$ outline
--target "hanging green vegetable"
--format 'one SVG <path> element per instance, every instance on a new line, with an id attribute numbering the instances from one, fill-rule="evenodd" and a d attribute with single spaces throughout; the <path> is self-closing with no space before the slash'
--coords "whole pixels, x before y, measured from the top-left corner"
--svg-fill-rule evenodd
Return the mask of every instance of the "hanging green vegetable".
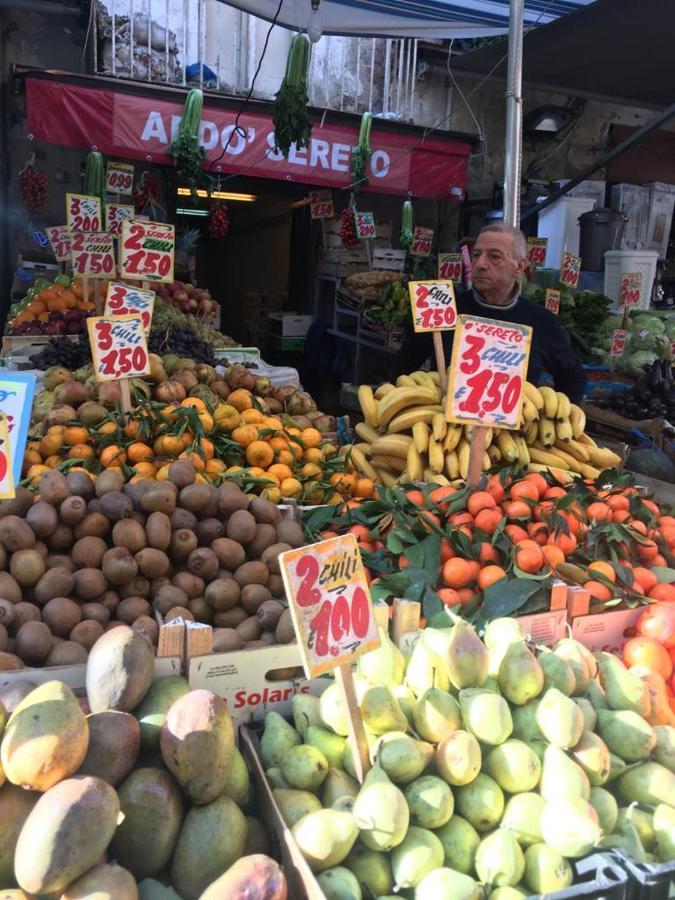
<path id="1" fill-rule="evenodd" d="M 370 137 L 372 122 L 372 116 L 370 112 L 365 112 L 362 115 L 357 146 L 354 150 L 352 155 L 351 170 L 352 183 L 354 193 L 358 190 L 361 185 L 367 183 L 368 179 L 366 173 L 372 153 L 370 142 Z"/>
<path id="2" fill-rule="evenodd" d="M 401 229 L 400 240 L 402 248 L 409 252 L 412 244 L 414 228 L 414 218 L 412 202 L 409 199 L 403 202 L 402 211 Z"/>
<path id="3" fill-rule="evenodd" d="M 203 92 L 199 89 L 191 89 L 186 97 L 183 112 L 176 137 L 170 145 L 168 151 L 174 158 L 178 167 L 184 175 L 189 185 L 193 189 L 197 186 L 202 176 L 202 166 L 204 159 L 204 151 L 199 142 L 199 136 L 201 117 L 203 105 Z"/>
<path id="4" fill-rule="evenodd" d="M 298 149 L 308 145 L 311 134 L 312 126 L 307 113 L 307 81 L 309 62 L 310 43 L 306 35 L 296 34 L 291 41 L 287 61 L 285 76 L 276 95 L 273 120 L 275 133 L 275 147 L 287 158 L 293 142 Z"/>
<path id="5" fill-rule="evenodd" d="M 84 193 L 88 195 L 96 196 L 103 199 L 105 192 L 105 183 L 104 160 L 103 156 L 99 151 L 91 150 L 88 155 L 86 162 L 84 178 Z"/>

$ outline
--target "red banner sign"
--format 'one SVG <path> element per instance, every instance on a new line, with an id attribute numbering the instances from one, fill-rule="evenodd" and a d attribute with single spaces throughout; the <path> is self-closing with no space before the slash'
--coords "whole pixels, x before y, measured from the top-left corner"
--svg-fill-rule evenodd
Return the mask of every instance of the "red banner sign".
<path id="1" fill-rule="evenodd" d="M 165 150 L 177 131 L 182 111 L 182 102 L 162 99 L 148 91 L 148 95 L 123 93 L 37 78 L 26 78 L 28 130 L 37 141 L 88 149 L 94 144 L 106 155 L 145 160 L 150 154 L 154 163 L 173 164 Z M 275 148 L 271 115 L 244 112 L 239 123 L 246 136 L 234 132 L 235 108 L 206 103 L 201 122 L 201 139 L 208 163 L 218 159 L 223 172 L 244 172 L 248 175 L 332 187 L 345 187 L 351 183 L 350 167 L 352 149 L 357 143 L 358 121 L 351 125 L 314 123 L 309 146 L 300 150 L 292 149 L 287 160 Z M 379 127 L 376 121 L 371 137 L 372 155 L 368 173 L 370 182 L 362 189 L 380 192 L 450 199 L 461 202 L 466 181 L 470 145 L 460 141 L 402 133 Z"/>

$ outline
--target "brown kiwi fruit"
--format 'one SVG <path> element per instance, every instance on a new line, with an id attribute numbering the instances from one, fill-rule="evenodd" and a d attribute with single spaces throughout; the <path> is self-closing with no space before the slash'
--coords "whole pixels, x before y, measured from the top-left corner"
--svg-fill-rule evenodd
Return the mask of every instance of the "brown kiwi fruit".
<path id="1" fill-rule="evenodd" d="M 202 578 L 192 573 L 185 571 L 178 571 L 172 578 L 172 584 L 177 587 L 181 588 L 185 592 L 189 599 L 194 599 L 195 597 L 204 595 L 205 583 Z"/>
<path id="2" fill-rule="evenodd" d="M 66 554 L 49 553 L 45 560 L 46 569 L 48 570 L 54 568 L 64 568 L 73 573 L 77 567 L 71 556 Z"/>
<path id="3" fill-rule="evenodd" d="M 148 479 L 141 479 L 140 481 L 131 483 L 129 482 L 125 483 L 121 489 L 125 495 L 129 497 L 132 501 L 133 507 L 135 511 L 142 511 L 141 500 L 144 495 L 156 481 Z"/>
<path id="4" fill-rule="evenodd" d="M 278 562 L 278 558 L 281 553 L 287 552 L 293 549 L 288 543 L 275 543 L 264 550 L 260 557 L 261 561 L 267 565 L 271 574 L 280 574 L 280 570 Z"/>
<path id="5" fill-rule="evenodd" d="M 88 602 L 81 605 L 80 609 L 84 620 L 91 620 L 98 621 L 101 625 L 105 626 L 111 617 L 111 611 L 100 602 Z"/>
<path id="6" fill-rule="evenodd" d="M 235 628 L 217 628 L 213 630 L 213 653 L 221 653 L 235 651 L 241 649 L 243 643 Z"/>
<path id="7" fill-rule="evenodd" d="M 102 512 L 110 521 L 115 523 L 129 515 L 133 509 L 133 504 L 131 498 L 120 491 L 108 491 L 100 498 L 99 503 L 98 511 Z"/>
<path id="8" fill-rule="evenodd" d="M 9 515 L 0 519 L 0 541 L 9 552 L 13 552 L 24 549 L 28 549 L 34 546 L 36 539 L 35 533 L 25 520 L 13 515 Z"/>
<path id="9" fill-rule="evenodd" d="M 276 531 L 273 525 L 264 523 L 256 525 L 256 532 L 253 540 L 248 543 L 246 547 L 247 556 L 251 560 L 260 560 L 265 550 L 276 543 Z"/>
<path id="10" fill-rule="evenodd" d="M 51 552 L 58 553 L 63 553 L 71 548 L 75 539 L 73 529 L 69 526 L 63 523 L 59 523 L 56 528 L 46 539 L 47 546 Z"/>
<path id="11" fill-rule="evenodd" d="M 215 627 L 232 628 L 236 628 L 240 623 L 249 618 L 249 614 L 240 606 L 227 610 L 214 612 L 213 622 Z"/>
<path id="12" fill-rule="evenodd" d="M 0 570 L 6 569 L 8 560 L 8 554 L 6 550 L 2 544 L 0 544 Z M 41 545 L 45 547 L 46 551 L 46 546 L 40 541 L 36 541 L 35 548 L 41 552 Z"/>
<path id="13" fill-rule="evenodd" d="M 0 652 L 6 652 L 9 645 L 9 638 L 7 630 L 4 625 L 0 624 Z"/>
<path id="14" fill-rule="evenodd" d="M 198 521 L 196 516 L 188 510 L 180 507 L 177 507 L 171 514 L 170 518 L 171 526 L 174 531 L 182 529 L 193 530 L 195 529 Z"/>
<path id="15" fill-rule="evenodd" d="M 81 522 L 76 525 L 74 531 L 75 540 L 88 536 L 104 537 L 109 534 L 111 527 L 111 522 L 101 513 L 97 512 L 95 513 L 88 513 Z"/>
<path id="16" fill-rule="evenodd" d="M 29 665 L 37 666 L 42 664 L 47 657 L 52 648 L 52 635 L 48 625 L 39 621 L 27 621 L 18 631 L 16 635 L 15 652 L 20 657 Z"/>
<path id="17" fill-rule="evenodd" d="M 188 570 L 193 574 L 203 578 L 205 582 L 211 581 L 217 574 L 219 567 L 218 559 L 215 553 L 210 549 L 206 547 L 199 547 L 191 552 L 188 558 L 187 563 Z"/>
<path id="18" fill-rule="evenodd" d="M 252 541 L 256 534 L 256 522 L 253 516 L 246 510 L 238 510 L 231 514 L 227 523 L 227 537 L 241 544 L 247 544 Z"/>
<path id="19" fill-rule="evenodd" d="M 116 610 L 116 618 L 130 625 L 140 616 L 149 614 L 151 609 L 149 602 L 145 599 L 139 597 L 121 600 Z"/>
<path id="20" fill-rule="evenodd" d="M 256 613 L 256 617 L 263 631 L 274 631 L 276 628 L 285 608 L 283 605 L 276 600 L 270 599 L 260 605 Z"/>
<path id="21" fill-rule="evenodd" d="M 46 567 L 46 560 L 49 554 L 49 550 L 46 544 L 42 540 L 37 540 L 33 548 L 31 549 L 35 550 L 45 562 L 45 569 Z M 1 569 L 6 567 L 6 558 L 4 561 L 5 565 L 0 564 L 0 569 Z M 3 546 L 2 553 L 7 554 Z M 0 559 L 0 563 L 4 562 Z"/>
<path id="22" fill-rule="evenodd" d="M 289 609 L 285 609 L 280 617 L 275 630 L 276 641 L 280 644 L 287 644 L 293 642 L 295 639 L 295 631 L 290 611 Z"/>
<path id="23" fill-rule="evenodd" d="M 103 574 L 108 584 L 113 586 L 122 585 L 127 583 L 137 576 L 138 572 L 138 564 L 128 549 L 124 547 L 115 547 L 106 551 L 101 564 Z"/>
<path id="24" fill-rule="evenodd" d="M 301 525 L 297 522 L 291 519 L 282 519 L 276 526 L 277 536 L 278 542 L 290 544 L 292 548 L 296 548 L 304 545 L 305 539 Z"/>
<path id="25" fill-rule="evenodd" d="M 108 586 L 103 572 L 97 568 L 83 568 L 77 570 L 73 573 L 74 581 L 74 586 L 73 591 L 79 600 L 86 601 L 90 601 L 95 599 L 102 595 Z"/>
<path id="26" fill-rule="evenodd" d="M 171 539 L 172 527 L 170 518 L 165 513 L 159 512 L 153 512 L 147 518 L 145 525 L 145 529 L 148 546 L 155 549 L 163 551 L 168 549 Z"/>
<path id="27" fill-rule="evenodd" d="M 209 503 L 206 506 L 198 515 L 199 519 L 210 518 L 217 518 L 220 522 L 222 518 L 219 507 L 219 496 L 218 489 L 213 485 L 209 485 L 211 494 Z"/>
<path id="28" fill-rule="evenodd" d="M 102 538 L 95 536 L 83 537 L 76 541 L 72 548 L 71 555 L 74 563 L 79 567 L 89 567 L 96 568 L 100 567 L 104 554 L 108 548 L 106 543 Z"/>
<path id="29" fill-rule="evenodd" d="M 285 597 L 285 587 L 281 575 L 275 574 L 270 574 L 267 585 L 273 598 Z"/>
<path id="30" fill-rule="evenodd" d="M 35 586 L 34 592 L 36 602 L 43 605 L 54 597 L 67 597 L 71 595 L 75 584 L 75 574 L 64 567 L 55 567 L 46 571 Z"/>
<path id="31" fill-rule="evenodd" d="M 234 577 L 242 587 L 249 584 L 266 585 L 269 577 L 269 571 L 267 567 L 264 563 L 257 561 L 245 562 L 234 571 Z"/>
<path id="32" fill-rule="evenodd" d="M 87 501 L 95 495 L 94 481 L 89 476 L 82 472 L 70 472 L 66 477 L 69 490 L 71 495 L 80 497 Z"/>
<path id="33" fill-rule="evenodd" d="M 61 504 L 59 508 L 59 518 L 65 524 L 72 527 L 78 524 L 84 518 L 87 513 L 87 502 L 81 497 L 73 495 L 67 498 Z"/>
<path id="34" fill-rule="evenodd" d="M 266 602 L 271 600 L 271 593 L 267 587 L 259 584 L 247 584 L 241 589 L 240 604 L 250 615 L 255 615 L 259 607 Z"/>
<path id="35" fill-rule="evenodd" d="M 31 506 L 26 515 L 25 519 L 26 523 L 30 526 L 36 536 L 40 538 L 45 537 L 52 533 L 58 524 L 58 515 L 54 506 L 43 500 L 39 500 Z"/>
<path id="36" fill-rule="evenodd" d="M 181 563 L 185 562 L 193 551 L 197 548 L 197 538 L 195 532 L 184 528 L 173 532 L 168 553 L 170 557 L 174 562 Z"/>
<path id="37" fill-rule="evenodd" d="M 213 619 L 213 611 L 212 609 L 204 597 L 199 597 L 189 601 L 189 607 L 190 611 L 194 616 L 196 621 L 206 624 L 210 624 Z"/>
<path id="38" fill-rule="evenodd" d="M 14 605 L 14 615 L 11 624 L 8 629 L 11 636 L 15 637 L 23 625 L 28 622 L 35 621 L 41 621 L 41 616 L 39 608 L 31 603 L 23 601 Z"/>
<path id="39" fill-rule="evenodd" d="M 14 608 L 15 604 L 4 598 L 0 598 L 0 623 L 9 628 L 14 618 Z"/>
<path id="40" fill-rule="evenodd" d="M 132 623 L 131 627 L 133 631 L 143 634 L 150 640 L 152 644 L 156 646 L 158 642 L 159 632 L 159 625 L 150 615 L 141 615 Z"/>
<path id="41" fill-rule="evenodd" d="M 212 543 L 211 548 L 218 558 L 220 565 L 224 568 L 233 571 L 246 561 L 246 552 L 241 544 L 229 538 L 219 538 Z"/>
<path id="42" fill-rule="evenodd" d="M 254 517 L 257 523 L 262 524 L 276 525 L 281 519 L 281 513 L 276 504 L 261 498 L 254 498 L 249 502 L 248 510 Z"/>
<path id="43" fill-rule="evenodd" d="M 176 606 L 188 607 L 189 599 L 186 593 L 181 589 L 170 584 L 163 586 L 157 593 L 153 600 L 153 606 L 161 615 L 165 615 L 171 609 Z"/>
<path id="44" fill-rule="evenodd" d="M 240 510 L 247 510 L 249 503 L 249 498 L 240 489 L 240 488 L 231 482 L 227 482 L 219 487 L 219 509 L 222 516 L 229 516 Z"/>
<path id="45" fill-rule="evenodd" d="M 10 559 L 10 573 L 22 587 L 30 587 L 36 584 L 45 572 L 46 568 L 44 560 L 40 554 L 34 549 L 27 549 L 14 552 Z"/>
<path id="46" fill-rule="evenodd" d="M 166 514 L 170 514 L 176 506 L 177 494 L 177 490 L 175 486 L 169 482 L 156 482 L 142 495 L 140 504 L 143 511 L 147 513 L 158 512 L 163 512 Z"/>
<path id="47" fill-rule="evenodd" d="M 101 512 L 101 505 L 100 498 L 94 497 L 87 502 L 87 514 Z"/>
<path id="48" fill-rule="evenodd" d="M 179 506 L 192 512 L 198 514 L 210 504 L 212 495 L 211 492 L 211 486 L 207 484 L 200 483 L 196 484 L 191 484 L 181 489 L 179 495 Z"/>
<path id="49" fill-rule="evenodd" d="M 51 667 L 61 666 L 80 665 L 86 663 L 88 655 L 87 649 L 79 643 L 69 640 L 60 643 L 53 647 L 45 661 L 45 665 Z"/>
<path id="50" fill-rule="evenodd" d="M 14 604 L 20 602 L 22 598 L 22 593 L 21 588 L 14 577 L 9 572 L 0 572 L 0 598 L 4 598 Z"/>
<path id="51" fill-rule="evenodd" d="M 220 519 L 212 517 L 208 517 L 198 521 L 196 528 L 197 541 L 200 546 L 209 547 L 213 541 L 222 537 L 225 533 L 225 525 Z"/>
<path id="52" fill-rule="evenodd" d="M 119 472 L 111 471 L 110 469 L 106 469 L 98 475 L 95 481 L 95 490 L 96 496 L 100 498 L 106 493 L 112 491 L 121 491 L 125 481 L 124 476 Z"/>
<path id="53" fill-rule="evenodd" d="M 181 618 L 187 621 L 195 621 L 194 616 L 188 607 L 174 607 L 169 610 L 165 617 L 165 622 L 169 622 L 177 618 Z"/>
<path id="54" fill-rule="evenodd" d="M 70 641 L 81 644 L 88 652 L 94 644 L 103 633 L 105 628 L 98 622 L 93 620 L 84 620 L 77 624 L 72 630 L 69 637 Z"/>
<path id="55" fill-rule="evenodd" d="M 276 637 L 274 631 L 267 631 L 263 630 L 259 639 L 267 644 L 272 645 L 276 644 Z"/>
<path id="56" fill-rule="evenodd" d="M 236 630 L 243 642 L 255 641 L 259 639 L 261 632 L 260 624 L 255 616 L 250 616 L 236 626 Z"/>
<path id="57" fill-rule="evenodd" d="M 42 611 L 42 619 L 54 635 L 66 638 L 70 632 L 82 619 L 82 607 L 71 599 L 64 597 L 54 597 L 46 603 Z"/>
<path id="58" fill-rule="evenodd" d="M 25 668 L 23 661 L 17 656 L 9 652 L 0 652 L 0 671 L 5 671 L 16 670 Z"/>
<path id="59" fill-rule="evenodd" d="M 157 595 L 162 587 L 166 585 L 171 585 L 171 581 L 170 577 L 166 576 L 162 576 L 162 577 L 155 579 L 150 583 L 150 587 L 149 598 L 154 600 Z M 139 596 L 144 596 L 144 594 L 139 594 Z"/>
<path id="60" fill-rule="evenodd" d="M 190 460 L 177 460 L 170 464 L 168 472 L 168 480 L 172 482 L 179 491 L 194 482 L 196 477 L 196 471 Z"/>
<path id="61" fill-rule="evenodd" d="M 246 642 L 242 649 L 247 650 L 251 650 L 266 649 L 269 645 L 267 641 L 261 636 L 261 638 L 257 640 Z M 284 680 L 291 680 L 290 678 Z"/>
<path id="62" fill-rule="evenodd" d="M 22 518 L 26 516 L 28 511 L 33 505 L 35 499 L 35 495 L 25 487 L 20 486 L 15 488 L 15 497 L 0 501 L 0 518 L 9 515 L 16 515 Z"/>
<path id="63" fill-rule="evenodd" d="M 97 598 L 96 602 L 97 602 L 104 606 L 110 611 L 112 616 L 115 611 L 120 601 L 120 595 L 115 591 L 108 588 L 101 596 Z"/>
<path id="64" fill-rule="evenodd" d="M 112 531 L 112 539 L 114 546 L 124 547 L 134 554 L 141 550 L 148 545 L 144 527 L 136 521 L 129 519 L 123 519 L 116 522 Z"/>
<path id="65" fill-rule="evenodd" d="M 161 577 L 168 571 L 170 565 L 170 561 L 167 555 L 160 550 L 146 547 L 135 554 L 135 558 L 138 565 L 139 572 L 148 579 L 153 579 Z"/>
<path id="66" fill-rule="evenodd" d="M 206 600 L 213 609 L 217 611 L 226 610 L 236 606 L 239 602 L 241 591 L 239 584 L 232 578 L 225 579 L 216 579 L 206 586 L 204 596 Z"/>
<path id="67" fill-rule="evenodd" d="M 151 583 L 149 579 L 140 574 L 127 584 L 123 585 L 118 588 L 119 599 L 125 599 L 131 596 L 138 596 L 148 598 L 150 594 Z"/>
<path id="68" fill-rule="evenodd" d="M 59 471 L 54 469 L 46 473 L 41 477 L 38 488 L 40 498 L 46 502 L 57 505 L 67 498 L 70 494 L 66 477 Z"/>

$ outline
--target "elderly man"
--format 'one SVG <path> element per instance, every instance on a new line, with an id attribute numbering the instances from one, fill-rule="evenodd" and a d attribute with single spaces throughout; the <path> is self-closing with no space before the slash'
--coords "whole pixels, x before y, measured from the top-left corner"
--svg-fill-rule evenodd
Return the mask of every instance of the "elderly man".
<path id="1" fill-rule="evenodd" d="M 575 403 L 582 399 L 586 382 L 585 373 L 565 331 L 555 316 L 543 307 L 530 302 L 520 295 L 520 278 L 527 263 L 527 242 L 521 231 L 502 223 L 485 226 L 480 233 L 472 250 L 473 290 L 457 291 L 457 307 L 459 313 L 532 326 L 533 336 L 527 379 L 537 385 L 544 371 L 553 377 L 555 389 L 565 393 Z M 406 339 L 396 362 L 399 373 L 416 370 L 433 352 L 431 334 L 411 334 Z M 449 362 L 454 332 L 442 332 L 447 362 Z"/>

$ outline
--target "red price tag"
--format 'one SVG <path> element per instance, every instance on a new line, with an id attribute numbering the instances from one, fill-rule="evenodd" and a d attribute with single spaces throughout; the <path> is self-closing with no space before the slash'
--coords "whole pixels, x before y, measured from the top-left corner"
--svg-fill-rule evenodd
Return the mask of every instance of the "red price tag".
<path id="1" fill-rule="evenodd" d="M 374 213 L 370 212 L 355 212 L 355 226 L 357 237 L 360 239 L 371 239 L 375 237 L 375 228 Z"/>
<path id="2" fill-rule="evenodd" d="M 446 418 L 452 422 L 512 429 L 517 428 L 520 420 L 522 386 L 526 379 L 533 329 L 529 326 L 476 317 L 459 316 L 453 346 L 447 401 Z"/>
<path id="3" fill-rule="evenodd" d="M 134 218 L 135 214 L 135 208 L 131 205 L 124 205 L 107 203 L 104 204 L 105 218 L 105 230 L 115 237 L 119 237 L 121 233 L 122 222 Z"/>
<path id="4" fill-rule="evenodd" d="M 642 281 L 642 273 L 638 271 L 636 272 L 623 273 L 621 277 L 619 293 L 619 306 L 624 307 L 638 304 L 640 300 Z"/>
<path id="5" fill-rule="evenodd" d="M 150 372 L 150 363 L 141 315 L 107 317 L 88 317 L 87 323 L 96 379 L 101 382 L 127 378 L 142 377 Z"/>
<path id="6" fill-rule="evenodd" d="M 163 282 L 172 282 L 174 278 L 174 263 L 175 231 L 174 226 L 163 223 L 130 221 L 123 221 L 120 243 L 120 274 L 122 278 L 130 280 L 141 280 Z"/>
<path id="7" fill-rule="evenodd" d="M 310 192 L 310 211 L 312 219 L 317 219 L 332 218 L 334 215 L 334 206 L 332 192 L 327 190 L 325 191 L 314 191 Z"/>
<path id="8" fill-rule="evenodd" d="M 16 496 L 13 474 L 7 418 L 5 415 L 0 415 L 0 499 L 12 499 Z"/>
<path id="9" fill-rule="evenodd" d="M 547 238 L 542 238 L 530 237 L 528 240 L 528 261 L 533 268 L 543 267 L 545 263 L 548 243 Z"/>
<path id="10" fill-rule="evenodd" d="M 615 329 L 612 334 L 612 339 L 609 353 L 610 357 L 621 357 L 624 353 L 627 336 L 627 331 L 623 329 Z"/>
<path id="11" fill-rule="evenodd" d="M 66 214 L 67 224 L 72 232 L 100 232 L 102 228 L 101 203 L 100 199 L 95 196 L 66 193 Z"/>
<path id="12" fill-rule="evenodd" d="M 462 272 L 462 257 L 460 253 L 438 253 L 438 279 L 448 279 L 456 283 L 461 282 Z"/>
<path id="13" fill-rule="evenodd" d="M 55 257 L 58 262 L 69 262 L 71 258 L 71 248 L 70 244 L 71 240 L 70 229 L 66 224 L 59 226 L 46 227 L 47 236 Z"/>
<path id="14" fill-rule="evenodd" d="M 560 291 L 553 289 L 546 289 L 545 294 L 545 308 L 555 315 L 559 315 L 560 301 Z"/>
<path id="15" fill-rule="evenodd" d="M 283 553 L 279 558 L 281 572 L 307 677 L 315 677 L 341 665 L 348 664 L 362 654 L 377 648 L 380 643 L 364 568 L 354 534 L 347 534 L 315 544 Z"/>
<path id="16" fill-rule="evenodd" d="M 565 251 L 563 254 L 560 273 L 560 279 L 561 283 L 571 288 L 576 288 L 579 281 L 582 261 L 580 257 Z"/>
<path id="17" fill-rule="evenodd" d="M 73 275 L 88 276 L 103 279 L 115 278 L 116 268 L 112 235 L 106 232 L 97 233 L 73 233 L 71 240 L 71 255 Z"/>
<path id="18" fill-rule="evenodd" d="M 130 164 L 114 162 L 108 162 L 106 169 L 106 193 L 112 194 L 131 195 L 133 190 L 134 166 Z"/>
<path id="19" fill-rule="evenodd" d="M 104 316 L 123 316 L 137 314 L 141 316 L 144 330 L 147 334 L 150 328 L 155 298 L 155 292 L 138 289 L 129 285 L 118 282 L 110 282 L 107 291 L 104 310 Z"/>
<path id="20" fill-rule="evenodd" d="M 433 229 L 422 227 L 416 227 L 414 231 L 410 251 L 411 255 L 416 256 L 425 257 L 430 255 L 433 242 L 434 233 Z"/>
<path id="21" fill-rule="evenodd" d="M 457 312 L 453 285 L 451 281 L 413 281 L 408 284 L 411 303 L 414 328 L 415 332 L 441 331 L 454 328 L 457 320 Z"/>

